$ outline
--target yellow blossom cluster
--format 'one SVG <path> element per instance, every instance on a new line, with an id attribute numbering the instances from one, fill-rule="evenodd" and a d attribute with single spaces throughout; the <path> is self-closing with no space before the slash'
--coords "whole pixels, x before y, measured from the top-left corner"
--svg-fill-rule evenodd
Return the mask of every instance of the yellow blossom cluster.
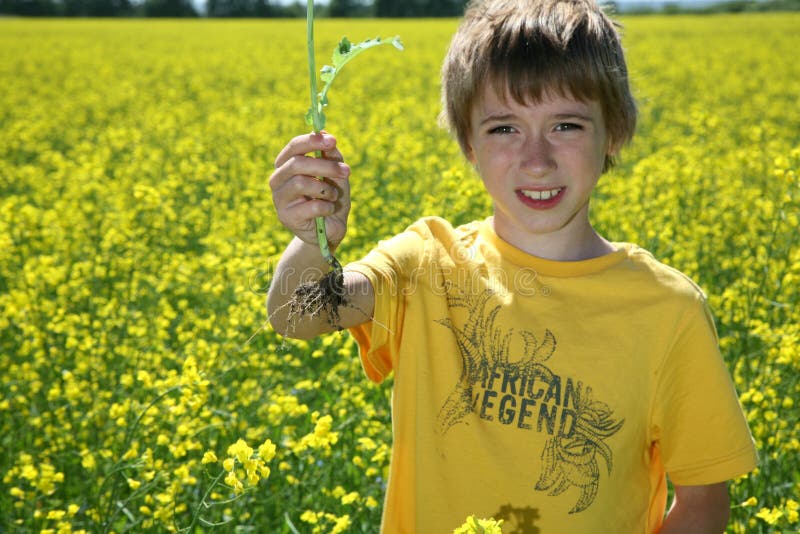
<path id="1" fill-rule="evenodd" d="M 307 81 L 304 21 L 0 20 L 0 374 L 0 472 L 0 530 L 51 532 L 225 530 L 345 532 L 374 530 L 380 521 L 391 453 L 390 383 L 375 387 L 363 375 L 354 338 L 343 332 L 304 342 L 279 338 L 268 325 L 263 299 L 280 253 L 291 238 L 275 217 L 267 181 L 277 153 L 288 139 L 306 130 Z M 696 280 L 708 295 L 723 350 L 759 450 L 759 470 L 732 483 L 731 533 L 797 532 L 800 495 L 800 244 L 797 231 L 800 215 L 800 108 L 797 103 L 800 62 L 791 60 L 800 46 L 798 15 L 747 14 L 734 16 L 624 17 L 624 42 L 641 119 L 634 142 L 623 150 L 619 166 L 601 179 L 591 208 L 594 225 L 610 240 L 636 242 Z M 439 65 L 457 20 L 414 21 L 326 20 L 317 25 L 318 56 L 326 58 L 343 34 L 356 41 L 378 35 L 402 35 L 405 53 L 378 49 L 340 80 L 327 111 L 328 125 L 352 169 L 353 206 L 346 240 L 336 252 L 347 263 L 423 215 L 441 215 L 456 224 L 488 216 L 492 206 L 477 176 L 436 121 L 439 110 Z M 491 527 L 474 518 L 464 528 Z"/>
<path id="2" fill-rule="evenodd" d="M 321 449 L 329 453 L 332 445 L 335 445 L 338 440 L 339 434 L 331 431 L 333 418 L 329 415 L 320 417 L 316 417 L 314 431 L 302 437 L 292 448 L 295 453 L 299 453 L 309 449 Z M 315 412 L 315 417 L 319 414 Z"/>
<path id="3" fill-rule="evenodd" d="M 257 455 L 254 455 L 255 451 L 241 438 L 227 448 L 228 457 L 221 463 L 225 473 L 224 482 L 238 495 L 245 491 L 245 481 L 249 487 L 256 486 L 260 480 L 268 478 L 271 472 L 270 468 L 267 464 L 276 456 L 276 446 L 269 438 L 258 448 Z M 201 461 L 204 465 L 218 462 L 216 454 L 212 451 L 206 451 Z M 244 472 L 237 472 L 237 466 Z"/>
<path id="4" fill-rule="evenodd" d="M 469 516 L 463 525 L 456 528 L 453 532 L 453 534 L 502 534 L 502 526 L 504 522 L 503 520 L 486 519 L 479 519 L 474 516 Z"/>
<path id="5" fill-rule="evenodd" d="M 308 532 L 317 533 L 326 532 L 330 534 L 337 534 L 347 532 L 351 526 L 351 521 L 349 515 L 337 516 L 335 514 L 323 512 L 315 512 L 311 510 L 305 510 L 300 517 L 301 521 L 310 525 L 312 529 Z"/>

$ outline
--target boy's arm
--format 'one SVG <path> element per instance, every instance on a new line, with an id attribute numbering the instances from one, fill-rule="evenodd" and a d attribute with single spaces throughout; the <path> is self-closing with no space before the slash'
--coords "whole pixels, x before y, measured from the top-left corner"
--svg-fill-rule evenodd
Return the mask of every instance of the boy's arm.
<path id="1" fill-rule="evenodd" d="M 350 206 L 349 181 L 350 170 L 336 146 L 336 138 L 326 133 L 301 135 L 291 140 L 275 159 L 275 171 L 268 180 L 279 221 L 296 236 L 288 246 L 276 268 L 267 299 L 268 317 L 275 330 L 283 335 L 299 338 L 308 338 L 332 331 L 337 327 L 346 328 L 366 322 L 371 318 L 374 306 L 374 292 L 367 278 L 359 273 L 344 272 L 345 298 L 350 304 L 339 308 L 340 318 L 333 325 L 324 308 L 317 314 L 305 312 L 290 318 L 291 299 L 296 288 L 303 283 L 317 281 L 329 271 L 329 266 L 322 258 L 317 242 L 314 219 L 321 216 L 326 218 L 326 228 L 331 251 L 344 238 Z M 306 155 L 316 151 L 323 153 L 322 159 Z"/>
<path id="2" fill-rule="evenodd" d="M 675 493 L 672 505 L 663 524 L 659 534 L 671 534 L 675 533 L 688 534 L 718 534 L 724 532 L 728 521 L 730 510 L 730 501 L 726 482 L 716 484 L 693 486 L 674 486 Z"/>
<path id="3" fill-rule="evenodd" d="M 285 250 L 277 267 L 268 293 L 267 304 L 269 319 L 274 329 L 281 335 L 299 339 L 309 339 L 334 330 L 332 322 L 324 310 L 315 316 L 305 314 L 289 321 L 290 301 L 295 288 L 302 283 L 317 280 L 329 270 L 329 266 L 322 258 L 318 245 L 306 243 L 296 237 Z M 336 323 L 337 327 L 346 328 L 356 326 L 370 320 L 374 309 L 374 292 L 371 284 L 364 274 L 344 269 L 344 296 L 348 304 L 337 309 L 340 315 Z"/>

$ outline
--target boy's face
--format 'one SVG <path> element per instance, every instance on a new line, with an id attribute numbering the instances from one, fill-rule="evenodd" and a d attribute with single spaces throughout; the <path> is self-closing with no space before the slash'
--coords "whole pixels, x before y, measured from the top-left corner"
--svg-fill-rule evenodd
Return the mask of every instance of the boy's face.
<path id="1" fill-rule="evenodd" d="M 520 105 L 510 95 L 502 99 L 489 83 L 473 108 L 470 117 L 471 130 L 467 156 L 476 168 L 494 202 L 494 227 L 499 236 L 518 248 L 536 254 L 535 249 L 543 247 L 574 251 L 587 243 L 586 238 L 592 231 L 588 218 L 588 203 L 590 195 L 602 172 L 606 156 L 611 152 L 601 109 L 597 102 L 584 102 L 552 94 L 545 94 L 540 102 Z"/>

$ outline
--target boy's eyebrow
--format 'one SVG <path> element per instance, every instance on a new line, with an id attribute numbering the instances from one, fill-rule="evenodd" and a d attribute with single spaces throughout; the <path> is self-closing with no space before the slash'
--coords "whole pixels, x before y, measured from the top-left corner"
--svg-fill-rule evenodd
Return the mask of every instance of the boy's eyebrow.
<path id="1" fill-rule="evenodd" d="M 595 122 L 591 114 L 577 111 L 571 111 L 569 112 L 555 114 L 553 117 L 559 120 L 572 119 L 579 119 L 588 122 Z M 480 121 L 479 125 L 483 125 L 492 122 L 505 122 L 517 118 L 516 115 L 509 113 L 499 113 L 495 114 L 491 114 Z"/>
<path id="2" fill-rule="evenodd" d="M 480 121 L 479 125 L 483 125 L 490 122 L 503 122 L 511 120 L 517 117 L 513 114 L 507 113 L 500 113 L 498 114 L 491 114 Z"/>
<path id="3" fill-rule="evenodd" d="M 577 118 L 589 122 L 593 122 L 593 117 L 589 114 L 578 112 L 569 112 L 565 113 L 556 114 L 554 118 L 562 119 Z"/>

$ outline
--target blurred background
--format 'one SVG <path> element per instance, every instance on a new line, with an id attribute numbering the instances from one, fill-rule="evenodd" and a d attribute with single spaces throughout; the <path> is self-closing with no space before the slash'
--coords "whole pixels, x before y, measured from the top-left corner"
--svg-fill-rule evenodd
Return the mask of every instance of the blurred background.
<path id="1" fill-rule="evenodd" d="M 294 0 L 0 0 L 0 16 L 89 17 L 231 17 L 288 18 L 305 16 L 305 2 Z M 453 17 L 462 15 L 466 0 L 330 0 L 319 3 L 319 16 L 340 17 Z M 606 2 L 612 10 L 621 13 L 637 14 L 652 13 L 707 13 L 788 10 L 800 10 L 800 0 L 618 0 Z"/>

